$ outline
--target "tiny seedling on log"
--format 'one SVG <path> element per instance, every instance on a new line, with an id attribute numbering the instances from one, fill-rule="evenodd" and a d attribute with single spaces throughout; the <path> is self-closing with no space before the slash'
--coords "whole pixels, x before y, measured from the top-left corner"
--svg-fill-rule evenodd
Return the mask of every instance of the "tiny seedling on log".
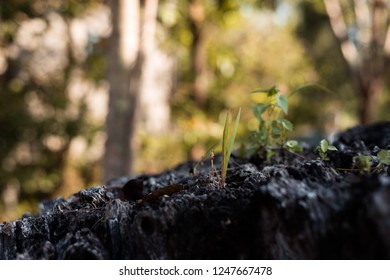
<path id="1" fill-rule="evenodd" d="M 372 163 L 373 165 L 373 160 L 371 155 L 357 155 L 359 156 L 354 156 L 352 160 L 353 160 L 353 166 L 357 168 L 362 172 L 367 172 L 371 171 Z"/>
<path id="2" fill-rule="evenodd" d="M 377 161 L 379 162 L 376 167 L 372 168 L 373 162 L 375 161 L 373 156 L 371 155 L 362 155 L 354 156 L 353 159 L 353 166 L 357 168 L 361 171 L 370 172 L 373 168 L 378 173 L 380 173 L 386 166 L 390 166 L 390 150 L 386 150 L 382 149 L 378 152 L 377 157 Z"/>
<path id="3" fill-rule="evenodd" d="M 241 111 L 241 109 L 239 109 L 233 128 L 229 136 L 230 124 L 230 114 L 229 112 L 227 113 L 223 132 L 222 141 L 222 158 L 221 179 L 220 186 L 223 187 L 225 186 L 226 177 L 227 169 L 231 154 L 236 135 L 238 128 Z"/>
<path id="4" fill-rule="evenodd" d="M 330 146 L 328 140 L 322 139 L 319 145 L 315 147 L 315 151 L 317 151 L 319 156 L 318 160 L 319 159 L 324 160 L 329 160 L 329 158 L 327 154 L 328 151 L 338 151 L 338 150 L 335 146 L 331 145 Z"/>
<path id="5" fill-rule="evenodd" d="M 302 90 L 310 87 L 315 87 L 330 94 L 332 91 L 318 84 L 305 84 L 292 90 L 289 95 L 281 94 L 280 91 L 276 85 L 266 89 L 261 89 L 252 91 L 251 94 L 266 94 L 266 102 L 257 102 L 252 108 L 253 113 L 258 122 L 258 130 L 253 132 L 252 131 L 251 140 L 252 148 L 258 152 L 265 151 L 267 161 L 269 161 L 274 154 L 282 149 L 292 152 L 301 152 L 303 149 L 296 140 L 287 140 L 287 134 L 295 129 L 293 125 L 286 117 L 288 115 L 289 105 L 289 99 Z"/>
<path id="6" fill-rule="evenodd" d="M 378 173 L 382 171 L 383 170 L 385 166 L 390 166 L 390 150 L 380 150 L 377 155 L 379 162 L 378 166 L 377 167 L 377 171 Z"/>
<path id="7" fill-rule="evenodd" d="M 256 103 L 252 108 L 252 111 L 258 122 L 258 130 L 253 132 L 251 142 L 257 151 L 266 150 L 266 159 L 269 160 L 275 154 L 275 150 L 285 148 L 290 151 L 302 151 L 297 141 L 292 142 L 287 140 L 287 133 L 293 131 L 293 124 L 284 117 L 288 114 L 288 99 L 286 95 L 282 95 L 276 85 L 268 89 L 255 90 L 250 93 L 255 94 L 266 94 L 267 96 L 265 102 Z"/>

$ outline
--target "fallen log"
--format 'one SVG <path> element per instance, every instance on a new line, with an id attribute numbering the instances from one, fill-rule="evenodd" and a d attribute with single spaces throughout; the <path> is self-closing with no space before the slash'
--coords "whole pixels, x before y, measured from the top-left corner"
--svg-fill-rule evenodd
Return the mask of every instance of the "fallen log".
<path id="1" fill-rule="evenodd" d="M 340 134 L 334 144 L 339 148 L 339 152 L 330 154 L 331 161 L 318 160 L 309 150 L 305 155 L 306 159 L 291 154 L 281 155 L 270 163 L 255 159 L 240 159 L 232 156 L 227 175 L 226 187 L 220 188 L 218 182 L 212 181 L 210 165 L 206 160 L 194 175 L 191 171 L 194 163 L 188 162 L 161 174 L 118 178 L 103 185 L 83 190 L 67 199 L 59 198 L 41 203 L 39 213 L 33 216 L 27 215 L 20 219 L 0 225 L 0 259 L 390 259 L 390 179 L 387 166 L 379 173 L 350 169 L 347 162 L 362 149 L 375 153 L 379 149 L 389 149 L 390 123 L 382 123 L 375 126 L 359 127 Z M 215 167 L 221 167 L 221 158 L 217 155 L 214 160 Z"/>

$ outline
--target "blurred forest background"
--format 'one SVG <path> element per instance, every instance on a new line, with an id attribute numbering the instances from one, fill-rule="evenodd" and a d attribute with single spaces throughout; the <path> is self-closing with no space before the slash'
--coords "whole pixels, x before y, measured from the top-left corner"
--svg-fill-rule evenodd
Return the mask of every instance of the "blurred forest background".
<path id="1" fill-rule="evenodd" d="M 389 69 L 390 46 L 389 1 L 383 0 L 187 0 L 13 0 L 0 2 L 0 222 L 16 218 L 26 211 L 36 211 L 38 202 L 46 198 L 71 195 L 83 188 L 103 183 L 108 179 L 131 174 L 160 172 L 189 159 L 200 160 L 208 147 L 221 139 L 223 121 L 228 108 L 235 114 L 240 106 L 243 110 L 237 142 L 245 143 L 247 131 L 255 130 L 257 124 L 251 113 L 251 95 L 247 93 L 256 88 L 267 88 L 277 84 L 284 94 L 306 83 L 317 83 L 330 89 L 334 93 L 327 93 L 315 88 L 307 88 L 291 100 L 289 118 L 295 125 L 295 138 L 325 135 L 357 124 L 390 118 Z"/>

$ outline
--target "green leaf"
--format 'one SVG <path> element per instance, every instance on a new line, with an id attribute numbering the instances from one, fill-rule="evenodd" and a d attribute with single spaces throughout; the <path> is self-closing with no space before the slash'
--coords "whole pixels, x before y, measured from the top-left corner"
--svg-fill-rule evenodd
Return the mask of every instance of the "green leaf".
<path id="1" fill-rule="evenodd" d="M 222 155 L 225 156 L 226 154 L 227 145 L 228 141 L 228 132 L 230 125 L 230 120 L 229 115 L 230 117 L 230 113 L 229 111 L 226 115 L 226 116 L 223 133 L 222 142 Z M 225 164 L 226 159 L 224 157 L 223 162 L 223 167 Z M 223 172 L 223 169 L 222 170 Z"/>
<path id="2" fill-rule="evenodd" d="M 267 109 L 270 105 L 266 104 L 264 104 L 260 103 L 252 107 L 252 109 L 253 113 L 257 120 L 262 121 L 262 115 Z"/>
<path id="3" fill-rule="evenodd" d="M 271 87 L 268 93 L 269 98 L 270 97 L 274 96 L 279 93 L 279 90 L 277 85 L 276 85 L 272 87 Z"/>
<path id="4" fill-rule="evenodd" d="M 326 153 L 321 151 L 320 149 L 319 152 L 319 159 L 324 160 L 329 160 L 329 158 L 328 158 Z"/>
<path id="5" fill-rule="evenodd" d="M 390 150 L 380 150 L 378 154 L 377 155 L 378 158 L 380 163 L 387 165 L 390 165 Z"/>
<path id="6" fill-rule="evenodd" d="M 328 148 L 329 151 L 338 151 L 338 150 L 335 146 L 331 145 L 329 145 Z"/>
<path id="7" fill-rule="evenodd" d="M 317 88 L 327 93 L 332 94 L 336 94 L 335 92 L 319 84 L 315 83 L 308 83 L 310 84 L 305 84 L 298 87 L 292 90 L 289 96 L 290 97 L 294 96 L 296 94 L 300 91 L 307 88 Z"/>
<path id="8" fill-rule="evenodd" d="M 278 138 L 280 136 L 281 130 L 278 124 L 279 123 L 278 120 L 273 120 L 271 124 L 271 133 L 273 138 Z"/>
<path id="9" fill-rule="evenodd" d="M 353 160 L 353 165 L 358 168 L 362 171 L 369 171 L 371 170 L 372 162 L 372 158 L 371 156 L 367 156 L 361 155 L 359 156 L 354 156 L 352 160 Z"/>
<path id="10" fill-rule="evenodd" d="M 328 149 L 329 145 L 328 141 L 324 139 L 323 138 L 320 142 L 320 146 L 321 152 L 326 153 Z"/>
<path id="11" fill-rule="evenodd" d="M 273 156 L 277 153 L 271 149 L 267 149 L 266 152 L 266 161 L 270 162 L 269 161 L 271 160 L 272 156 Z"/>
<path id="12" fill-rule="evenodd" d="M 230 159 L 230 155 L 233 147 L 236 135 L 238 128 L 241 111 L 241 107 L 236 117 L 232 132 L 230 136 L 228 144 L 228 148 L 227 152 L 228 160 Z"/>
<path id="13" fill-rule="evenodd" d="M 289 121 L 286 119 L 280 119 L 279 121 L 286 130 L 291 131 L 293 130 L 293 124 Z"/>
<path id="14" fill-rule="evenodd" d="M 266 145 L 268 130 L 267 132 L 267 127 L 263 124 L 265 123 L 261 123 L 259 126 L 259 132 L 258 134 L 261 145 L 262 146 Z"/>
<path id="15" fill-rule="evenodd" d="M 230 113 L 229 111 L 226 115 L 222 139 L 222 168 L 221 173 L 222 181 L 224 181 L 224 179 L 226 176 L 226 171 L 228 163 L 228 161 L 226 157 L 227 143 L 228 132 L 230 124 L 230 122 L 229 117 Z M 226 165 L 225 163 L 226 161 Z"/>
<path id="16" fill-rule="evenodd" d="M 277 105 L 281 108 L 286 115 L 288 114 L 288 101 L 286 96 L 285 95 L 282 95 L 274 97 L 276 98 Z"/>
<path id="17" fill-rule="evenodd" d="M 286 146 L 290 148 L 294 148 L 292 147 L 298 146 L 298 141 L 294 140 L 289 140 L 285 143 L 285 147 Z"/>
<path id="18" fill-rule="evenodd" d="M 272 127 L 277 127 L 281 129 L 283 129 L 283 126 L 280 119 L 278 118 L 272 121 Z"/>
<path id="19" fill-rule="evenodd" d="M 290 151 L 297 152 L 302 152 L 303 150 L 302 146 L 299 145 L 298 141 L 294 140 L 288 140 L 285 144 L 285 148 Z"/>
<path id="20" fill-rule="evenodd" d="M 268 98 L 269 97 L 274 96 L 279 92 L 278 86 L 277 88 L 277 85 L 274 86 L 268 89 L 257 89 L 253 91 L 249 92 L 252 93 L 267 93 Z"/>
<path id="21" fill-rule="evenodd" d="M 230 127 L 230 122 L 229 117 L 230 113 L 228 111 L 226 118 L 223 132 L 222 145 L 222 154 L 223 158 L 222 167 L 222 179 L 223 183 L 226 176 L 227 168 L 230 158 L 231 153 L 235 139 L 236 134 L 238 129 L 239 122 L 241 110 L 241 108 L 240 108 L 235 121 L 231 135 L 228 138 L 228 131 Z"/>

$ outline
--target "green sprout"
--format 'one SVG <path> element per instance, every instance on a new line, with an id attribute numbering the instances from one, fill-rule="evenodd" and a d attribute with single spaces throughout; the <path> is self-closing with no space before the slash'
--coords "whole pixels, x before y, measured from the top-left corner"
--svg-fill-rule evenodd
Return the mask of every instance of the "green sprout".
<path id="1" fill-rule="evenodd" d="M 268 162 L 277 150 L 285 149 L 293 153 L 302 151 L 304 149 L 294 140 L 287 140 L 287 134 L 292 131 L 293 131 L 294 127 L 290 121 L 286 119 L 289 109 L 289 99 L 304 89 L 314 87 L 328 93 L 333 93 L 332 91 L 323 86 L 313 83 L 315 84 L 305 84 L 294 89 L 290 92 L 288 96 L 280 93 L 280 91 L 276 85 L 271 87 L 272 88 L 255 90 L 251 92 L 252 94 L 259 93 L 263 93 L 267 95 L 266 102 L 256 103 L 252 108 L 253 113 L 258 122 L 258 130 L 253 132 L 251 136 L 252 147 L 258 152 L 265 150 L 266 152 L 266 159 Z"/>
<path id="2" fill-rule="evenodd" d="M 372 163 L 373 165 L 373 160 L 372 156 L 368 155 L 357 155 L 359 156 L 354 156 L 352 160 L 353 160 L 353 166 L 357 168 L 361 171 L 367 172 L 371 171 Z"/>
<path id="3" fill-rule="evenodd" d="M 228 165 L 238 129 L 239 121 L 241 113 L 241 109 L 240 108 L 236 117 L 234 125 L 232 129 L 230 127 L 230 112 L 227 113 L 224 126 L 222 138 L 220 142 L 215 144 L 209 148 L 205 154 L 201 159 L 210 158 L 211 166 L 211 177 L 213 184 L 215 176 L 218 181 L 221 188 L 225 186 Z M 220 145 L 222 146 L 222 159 L 221 176 L 216 175 L 214 167 L 214 152 L 215 148 Z M 195 171 L 200 162 L 198 162 L 193 168 L 195 174 Z"/>
<path id="4" fill-rule="evenodd" d="M 374 157 L 371 155 L 359 155 L 353 157 L 353 166 L 357 168 L 361 171 L 363 171 L 368 172 L 372 170 L 372 166 L 374 161 Z M 379 173 L 386 167 L 384 166 L 390 166 L 390 150 L 384 150 L 382 149 L 378 152 L 377 157 L 378 161 L 379 161 L 378 165 L 374 168 L 378 174 Z"/>
<path id="5" fill-rule="evenodd" d="M 223 132 L 222 143 L 222 160 L 221 179 L 220 186 L 223 187 L 225 186 L 226 177 L 227 169 L 230 158 L 238 127 L 241 111 L 241 109 L 239 109 L 233 128 L 229 136 L 230 124 L 230 112 L 227 113 Z"/>
<path id="6" fill-rule="evenodd" d="M 319 145 L 315 147 L 315 151 L 317 151 L 319 155 L 319 159 L 324 160 L 329 160 L 329 158 L 327 154 L 328 151 L 338 151 L 338 150 L 335 146 L 331 145 L 329 145 L 328 141 L 324 139 L 322 139 Z"/>
<path id="7" fill-rule="evenodd" d="M 288 98 L 284 95 L 280 94 L 278 87 L 276 85 L 268 89 L 262 89 L 253 91 L 250 93 L 263 93 L 267 94 L 267 101 L 262 103 L 255 104 L 252 108 L 253 113 L 257 120 L 259 125 L 258 127 L 258 131 L 253 132 L 252 137 L 252 141 L 255 146 L 259 147 L 259 150 L 266 149 L 266 157 L 268 161 L 274 154 L 275 146 L 282 148 L 286 143 L 287 132 L 293 131 L 293 124 L 283 116 L 288 115 Z M 288 144 L 298 144 L 294 142 Z"/>
<path id="8" fill-rule="evenodd" d="M 298 141 L 294 140 L 290 140 L 286 141 L 286 142 L 283 147 L 287 150 L 293 153 L 298 152 L 302 152 L 303 150 L 302 146 L 300 145 L 299 145 Z"/>
<path id="9" fill-rule="evenodd" d="M 377 155 L 379 162 L 379 164 L 377 166 L 377 171 L 378 173 L 382 171 L 384 169 L 385 165 L 388 166 L 390 166 L 390 150 L 383 150 L 383 149 L 379 151 Z"/>

